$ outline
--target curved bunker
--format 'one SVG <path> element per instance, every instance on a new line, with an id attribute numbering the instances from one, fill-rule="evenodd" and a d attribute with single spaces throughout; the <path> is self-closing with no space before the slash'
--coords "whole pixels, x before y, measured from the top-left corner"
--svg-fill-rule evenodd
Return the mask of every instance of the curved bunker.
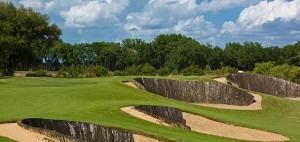
<path id="1" fill-rule="evenodd" d="M 253 91 L 258 92 L 264 93 L 279 97 L 288 98 L 288 97 L 293 98 L 300 97 L 300 85 L 292 82 L 274 77 L 266 76 L 258 74 L 231 74 L 226 77 L 228 81 L 239 86 L 241 88 Z"/>
<path id="2" fill-rule="evenodd" d="M 36 118 L 26 119 L 17 122 L 18 125 L 26 129 L 39 133 L 58 140 L 64 142 L 84 142 L 88 141 L 97 142 L 131 142 L 154 141 L 158 141 L 158 140 L 139 135 L 130 132 L 106 127 L 87 123 L 72 121 L 55 120 Z"/>
<path id="3" fill-rule="evenodd" d="M 149 92 L 153 93 L 169 98 L 192 103 L 199 103 L 222 104 L 235 105 L 242 106 L 246 106 L 252 104 L 254 101 L 254 96 L 237 88 L 227 85 L 209 82 L 189 81 L 183 81 L 163 79 L 151 78 L 134 78 L 133 82 L 139 89 L 143 89 Z"/>
<path id="4" fill-rule="evenodd" d="M 133 107 L 128 107 L 120 108 L 124 111 L 136 117 L 158 124 L 175 127 L 198 132 L 208 134 L 225 137 L 230 138 L 243 140 L 262 141 L 285 141 L 290 139 L 281 135 L 254 129 L 247 128 L 235 126 L 218 122 L 196 115 L 184 112 L 179 109 L 169 107 L 159 106 L 135 106 Z"/>

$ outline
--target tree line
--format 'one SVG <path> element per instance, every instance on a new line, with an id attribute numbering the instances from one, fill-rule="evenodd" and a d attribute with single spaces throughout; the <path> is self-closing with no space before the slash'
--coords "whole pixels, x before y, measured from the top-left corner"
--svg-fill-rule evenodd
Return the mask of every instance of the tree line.
<path id="1" fill-rule="evenodd" d="M 0 2 L 0 66 L 1 74 L 11 76 L 15 70 L 36 70 L 59 71 L 66 71 L 72 69 L 80 71 L 85 69 L 101 71 L 111 71 L 121 75 L 123 74 L 127 75 L 134 74 L 129 72 L 145 72 L 144 75 L 155 70 L 161 74 L 197 72 L 222 69 L 223 68 L 231 70 L 231 69 L 250 71 L 254 69 L 256 63 L 271 62 L 275 65 L 280 65 L 284 64 L 296 66 L 300 66 L 300 41 L 293 44 L 289 44 L 283 47 L 272 46 L 268 47 L 263 47 L 260 43 L 248 41 L 242 43 L 236 42 L 228 43 L 223 47 L 213 47 L 212 45 L 200 43 L 192 38 L 179 34 L 164 34 L 157 36 L 152 42 L 147 42 L 141 39 L 125 39 L 120 42 L 100 42 L 73 44 L 63 42 L 60 38 L 61 30 L 54 24 L 49 24 L 49 17 L 24 6 L 16 7 L 11 3 L 4 2 Z"/>

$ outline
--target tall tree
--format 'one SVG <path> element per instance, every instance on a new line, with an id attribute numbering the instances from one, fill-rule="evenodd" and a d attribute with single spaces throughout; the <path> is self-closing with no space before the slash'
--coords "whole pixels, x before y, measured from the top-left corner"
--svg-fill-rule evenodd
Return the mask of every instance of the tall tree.
<path id="1" fill-rule="evenodd" d="M 14 71 L 18 65 L 24 63 L 24 58 L 28 58 L 28 55 L 36 55 L 37 57 L 43 52 L 41 51 L 47 48 L 50 48 L 55 40 L 58 40 L 61 33 L 61 30 L 54 24 L 50 25 L 48 16 L 34 11 L 30 8 L 25 8 L 24 6 L 16 7 L 11 2 L 9 3 L 0 1 L 0 51 L 1 63 L 4 75 L 11 76 L 13 75 Z M 33 52 L 36 54 L 29 54 Z"/>

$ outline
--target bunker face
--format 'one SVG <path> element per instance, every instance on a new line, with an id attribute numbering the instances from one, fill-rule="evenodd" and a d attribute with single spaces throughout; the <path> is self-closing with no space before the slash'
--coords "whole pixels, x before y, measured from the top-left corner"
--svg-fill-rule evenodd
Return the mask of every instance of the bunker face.
<path id="1" fill-rule="evenodd" d="M 184 129 L 198 132 L 208 134 L 225 137 L 230 138 L 243 140 L 262 141 L 284 141 L 289 140 L 289 138 L 276 134 L 259 130 L 252 129 L 235 126 L 222 123 L 218 122 L 196 115 L 184 112 L 178 109 L 169 107 L 157 106 L 137 106 L 133 107 L 128 107 L 122 108 L 122 110 L 134 116 L 154 123 L 163 125 L 168 126 L 178 127 Z"/>
<path id="2" fill-rule="evenodd" d="M 253 91 L 258 92 L 269 94 L 275 96 L 286 98 L 291 97 L 289 98 L 293 98 L 300 97 L 300 85 L 282 79 L 256 74 L 231 74 L 226 77 L 228 81 L 238 85 L 241 88 Z"/>
<path id="3" fill-rule="evenodd" d="M 254 97 L 250 94 L 239 89 L 228 85 L 214 83 L 208 82 L 186 81 L 169 80 L 165 79 L 147 78 L 136 78 L 133 82 L 139 89 L 143 89 L 150 92 L 169 98 L 192 103 L 199 103 L 222 104 L 235 105 L 244 106 L 249 105 L 253 103 L 253 99 Z"/>
<path id="4" fill-rule="evenodd" d="M 143 136 L 137 135 L 130 132 L 109 128 L 92 124 L 80 122 L 70 121 L 54 120 L 34 118 L 35 119 L 24 119 L 17 124 L 26 129 L 45 135 L 63 142 L 75 141 L 81 142 L 79 141 L 106 142 L 129 142 L 150 141 L 157 141 L 157 140 Z"/>

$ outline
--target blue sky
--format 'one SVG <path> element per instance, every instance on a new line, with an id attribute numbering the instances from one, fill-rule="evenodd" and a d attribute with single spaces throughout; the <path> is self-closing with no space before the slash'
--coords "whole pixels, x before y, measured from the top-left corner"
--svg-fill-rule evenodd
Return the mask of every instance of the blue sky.
<path id="1" fill-rule="evenodd" d="M 204 44 L 208 43 L 214 46 L 224 47 L 226 42 L 234 42 L 255 41 L 260 42 L 265 46 L 271 46 L 275 45 L 282 46 L 293 43 L 300 39 L 300 0 L 224 0 L 69 0 L 5 0 L 11 1 L 17 5 L 23 4 L 26 7 L 30 7 L 37 11 L 49 15 L 51 22 L 55 23 L 64 31 L 61 37 L 65 42 L 74 43 L 102 41 L 109 41 L 118 42 L 126 38 L 139 38 L 148 41 L 152 41 L 158 34 L 170 34 L 174 33 L 181 34 L 191 37 Z"/>

